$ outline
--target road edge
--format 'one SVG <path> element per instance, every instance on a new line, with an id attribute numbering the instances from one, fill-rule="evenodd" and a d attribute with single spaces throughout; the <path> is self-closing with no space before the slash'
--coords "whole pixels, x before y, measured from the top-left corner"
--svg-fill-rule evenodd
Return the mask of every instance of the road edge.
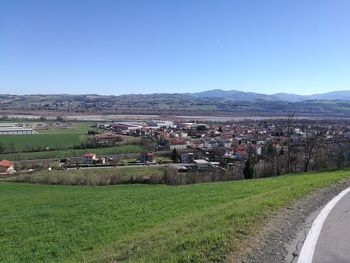
<path id="1" fill-rule="evenodd" d="M 314 221 L 303 244 L 298 260 L 298 263 L 310 263 L 312 262 L 314 253 L 318 239 L 322 229 L 323 225 L 329 214 L 332 210 L 343 197 L 350 192 L 350 187 L 341 192 L 330 201 L 326 205 L 322 210 Z"/>
<path id="2" fill-rule="evenodd" d="M 304 197 L 298 200 L 293 204 L 287 207 L 280 209 L 273 213 L 261 223 L 261 225 L 254 235 L 246 238 L 235 250 L 230 252 L 225 262 L 253 263 L 279 263 L 283 262 L 294 263 L 297 261 L 301 247 L 305 240 L 308 232 L 313 222 L 323 207 L 336 196 L 345 189 L 350 187 L 350 178 L 345 178 L 326 187 L 315 190 Z"/>

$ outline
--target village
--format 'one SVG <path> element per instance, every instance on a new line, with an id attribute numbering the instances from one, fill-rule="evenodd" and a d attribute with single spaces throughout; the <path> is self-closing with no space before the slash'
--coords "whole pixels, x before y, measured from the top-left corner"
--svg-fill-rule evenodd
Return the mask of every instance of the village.
<path id="1" fill-rule="evenodd" d="M 335 168 L 347 165 L 350 159 L 350 149 L 349 145 L 350 133 L 350 123 L 330 120 L 320 122 L 316 120 L 285 118 L 286 119 L 260 120 L 248 120 L 229 122 L 183 122 L 167 120 L 156 120 L 125 122 L 97 123 L 93 125 L 94 131 L 89 132 L 88 143 L 94 147 L 119 146 L 125 143 L 125 136 L 141 138 L 144 149 L 140 152 L 127 155 L 129 162 L 122 162 L 119 155 L 99 155 L 88 149 L 80 156 L 70 158 L 63 156 L 59 159 L 57 168 L 49 165 L 48 169 L 74 169 L 128 166 L 170 166 L 182 172 L 195 171 L 213 171 L 217 170 L 230 171 L 234 179 L 266 177 L 285 173 L 315 170 L 320 170 L 331 167 Z M 2 160 L 0 164 L 2 174 L 16 174 L 15 163 L 10 160 Z M 11 127 L 2 127 L 3 133 L 17 130 Z M 17 127 L 18 132 L 24 128 Z M 34 172 L 30 168 L 28 172 Z"/>

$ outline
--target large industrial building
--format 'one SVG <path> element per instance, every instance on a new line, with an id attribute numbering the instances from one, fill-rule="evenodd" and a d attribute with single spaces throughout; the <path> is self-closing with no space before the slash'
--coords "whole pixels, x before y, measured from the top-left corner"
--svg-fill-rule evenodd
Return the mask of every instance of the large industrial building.
<path id="1" fill-rule="evenodd" d="M 31 134 L 35 134 L 38 133 L 33 130 L 33 129 L 21 127 L 18 127 L 14 125 L 8 124 L 3 124 L 1 125 L 0 126 L 0 135 L 18 135 Z"/>

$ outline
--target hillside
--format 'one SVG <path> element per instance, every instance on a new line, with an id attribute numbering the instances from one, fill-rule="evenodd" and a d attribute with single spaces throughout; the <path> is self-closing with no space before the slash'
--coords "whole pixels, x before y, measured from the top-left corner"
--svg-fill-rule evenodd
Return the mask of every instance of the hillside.
<path id="1" fill-rule="evenodd" d="M 291 112 L 295 112 L 300 116 L 323 116 L 348 117 L 350 112 L 350 92 L 348 91 L 308 96 L 302 96 L 282 93 L 273 95 L 267 95 L 255 93 L 236 91 L 213 90 L 199 93 L 177 94 L 148 94 L 144 95 L 140 94 L 115 96 L 93 95 L 0 95 L 0 114 L 4 115 L 11 114 L 25 114 L 34 113 L 41 116 L 54 116 L 83 114 L 87 115 L 100 114 L 150 114 L 173 115 L 231 115 L 278 116 L 286 115 Z"/>
<path id="2" fill-rule="evenodd" d="M 321 94 L 305 95 L 299 95 L 288 93 L 278 93 L 270 95 L 263 94 L 259 93 L 247 92 L 231 90 L 232 91 L 227 91 L 216 89 L 217 90 L 204 91 L 206 92 L 193 93 L 190 95 L 201 98 L 223 98 L 234 101 L 277 101 L 294 102 L 298 102 L 314 100 L 341 100 L 350 101 L 350 91 L 338 91 L 325 93 Z"/>
<path id="3" fill-rule="evenodd" d="M 0 257 L 1 262 L 28 261 L 35 262 L 48 261 L 65 262 L 80 261 L 103 262 L 208 262 L 221 261 L 247 237 L 253 233 L 260 222 L 273 211 L 288 204 L 313 190 L 350 176 L 350 171 L 338 171 L 292 175 L 257 180 L 201 184 L 174 187 L 162 185 L 131 185 L 99 187 L 36 185 L 0 182 L 0 242 L 1 246 Z"/>

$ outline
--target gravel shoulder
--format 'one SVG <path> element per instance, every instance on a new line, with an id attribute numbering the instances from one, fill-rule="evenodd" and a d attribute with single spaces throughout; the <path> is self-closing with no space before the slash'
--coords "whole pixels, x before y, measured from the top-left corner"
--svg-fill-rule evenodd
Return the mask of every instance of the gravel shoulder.
<path id="1" fill-rule="evenodd" d="M 264 221 L 263 226 L 257 231 L 255 235 L 250 237 L 243 241 L 238 249 L 230 254 L 228 258 L 228 262 L 250 263 L 279 263 L 283 262 L 292 263 L 296 263 L 304 241 L 313 222 L 321 210 L 329 201 L 343 190 L 350 187 L 350 179 L 345 179 L 325 188 L 315 191 L 291 205 L 285 208 L 281 209 L 274 213 Z"/>

